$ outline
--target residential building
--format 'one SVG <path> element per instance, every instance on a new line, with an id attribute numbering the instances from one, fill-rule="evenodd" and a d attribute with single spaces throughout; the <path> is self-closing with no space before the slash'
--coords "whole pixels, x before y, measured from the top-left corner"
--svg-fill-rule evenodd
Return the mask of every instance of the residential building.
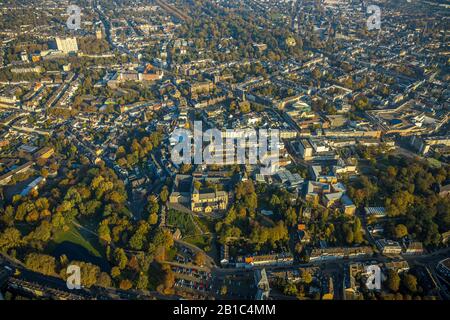
<path id="1" fill-rule="evenodd" d="M 41 177 L 38 177 L 31 182 L 24 188 L 20 194 L 20 196 L 24 197 L 28 195 L 32 190 L 37 190 L 41 182 L 45 182 L 45 178 Z"/>
<path id="2" fill-rule="evenodd" d="M 280 266 L 285 265 L 289 265 L 293 264 L 293 256 L 289 253 L 285 252 L 285 253 L 272 254 L 264 255 L 257 255 L 249 256 L 244 258 L 245 267 L 250 268 L 254 266 L 271 266 L 276 265 Z"/>
<path id="3" fill-rule="evenodd" d="M 344 194 L 341 199 L 341 203 L 344 214 L 351 216 L 355 214 L 356 210 L 356 206 L 353 202 L 348 195 Z"/>
<path id="4" fill-rule="evenodd" d="M 26 163 L 13 170 L 10 171 L 0 176 L 0 185 L 5 185 L 17 174 L 26 172 L 30 169 L 31 169 L 34 164 L 32 161 L 30 161 Z"/>
<path id="5" fill-rule="evenodd" d="M 300 139 L 300 143 L 298 145 L 301 157 L 305 160 L 310 160 L 313 156 L 313 148 L 309 140 L 305 139 Z"/>
<path id="6" fill-rule="evenodd" d="M 377 241 L 376 242 L 377 246 L 381 253 L 385 255 L 399 255 L 402 251 L 402 249 L 399 243 L 395 241 L 391 240 L 382 239 Z"/>
<path id="7" fill-rule="evenodd" d="M 417 255 L 425 253 L 424 252 L 424 248 L 422 243 L 421 242 L 413 241 L 408 244 L 406 250 L 405 249 L 405 254 Z"/>
<path id="8" fill-rule="evenodd" d="M 374 251 L 369 247 L 333 247 L 331 248 L 315 248 L 311 251 L 310 258 L 311 262 L 331 260 L 349 258 L 371 257 Z"/>
<path id="9" fill-rule="evenodd" d="M 206 81 L 204 82 L 199 82 L 190 84 L 190 92 L 191 96 L 195 96 L 200 93 L 209 93 L 214 87 L 214 83 L 210 81 Z"/>
<path id="10" fill-rule="evenodd" d="M 385 263 L 384 265 L 387 270 L 393 270 L 399 273 L 410 270 L 409 269 L 409 265 L 407 261 L 402 259 L 403 260 L 390 261 Z"/>
<path id="11" fill-rule="evenodd" d="M 45 147 L 36 152 L 33 156 L 36 159 L 45 159 L 43 160 L 50 158 L 55 152 L 55 150 L 53 148 L 49 147 Z"/>
<path id="12" fill-rule="evenodd" d="M 333 171 L 329 168 L 325 166 L 321 166 L 313 165 L 314 166 L 310 166 L 310 172 L 313 180 L 318 182 L 335 184 L 338 180 Z"/>
<path id="13" fill-rule="evenodd" d="M 77 41 L 75 37 L 71 38 L 65 38 L 65 39 L 58 37 L 56 37 L 56 42 L 58 50 L 59 50 L 65 53 L 76 52 L 78 51 L 78 46 Z"/>

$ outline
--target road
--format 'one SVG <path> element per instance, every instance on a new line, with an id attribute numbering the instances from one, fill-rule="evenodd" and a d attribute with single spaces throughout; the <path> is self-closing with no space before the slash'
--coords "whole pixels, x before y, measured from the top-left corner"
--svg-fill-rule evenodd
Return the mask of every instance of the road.
<path id="1" fill-rule="evenodd" d="M 59 278 L 48 276 L 28 270 L 19 262 L 3 255 L 0 255 L 0 269 L 7 265 L 13 270 L 19 270 L 20 274 L 11 277 L 6 281 L 8 287 L 20 292 L 30 292 L 38 296 L 43 296 L 52 299 L 100 299 L 104 300 L 117 299 L 131 300 L 134 299 L 173 299 L 179 297 L 173 296 L 166 296 L 154 291 L 150 292 L 146 292 L 134 290 L 127 291 L 118 289 L 110 288 L 93 287 L 89 289 L 82 288 L 81 290 L 73 291 L 68 289 L 64 280 Z M 335 295 L 337 299 L 341 299 L 344 267 L 349 263 L 363 262 L 378 263 L 383 263 L 393 260 L 391 258 L 378 255 L 370 258 L 356 259 L 346 259 L 316 262 L 304 264 L 296 264 L 288 266 L 259 266 L 251 269 L 233 268 L 221 268 L 217 267 L 212 259 L 208 255 L 206 269 L 211 269 L 214 276 L 219 278 L 231 275 L 248 275 L 256 269 L 260 269 L 265 268 L 268 272 L 273 271 L 280 271 L 297 270 L 303 267 L 319 266 L 324 273 L 333 276 L 335 285 Z M 436 272 L 435 268 L 438 262 L 450 255 L 450 248 L 444 248 L 424 255 L 416 256 L 402 256 L 412 266 L 422 266 L 427 268 L 438 286 L 439 292 L 444 299 L 450 299 L 449 292 Z M 177 240 L 177 244 L 187 247 L 194 252 L 203 251 L 197 247 L 183 241 Z"/>
<path id="2" fill-rule="evenodd" d="M 6 286 L 11 290 L 24 294 L 30 294 L 36 297 L 43 297 L 56 300 L 65 300 L 69 299 L 74 300 L 148 300 L 160 299 L 163 300 L 178 299 L 178 296 L 169 296 L 163 295 L 156 291 L 120 290 L 122 289 L 98 287 L 94 286 L 90 288 L 82 288 L 78 290 L 69 290 L 66 283 L 63 279 L 51 276 L 44 275 L 27 269 L 21 263 L 0 253 L 0 267 L 2 270 L 6 266 L 14 270 L 18 270 L 19 274 L 11 275 L 6 282 Z"/>
<path id="3" fill-rule="evenodd" d="M 223 277 L 233 275 L 248 275 L 254 272 L 255 269 L 260 269 L 265 268 L 267 272 L 276 271 L 278 272 L 298 270 L 299 268 L 312 267 L 320 267 L 323 273 L 333 277 L 335 287 L 334 289 L 335 299 L 342 299 L 342 289 L 344 277 L 344 268 L 350 263 L 371 263 L 375 264 L 384 263 L 398 259 L 380 255 L 376 255 L 370 258 L 350 259 L 344 259 L 324 261 L 301 264 L 295 264 L 288 266 L 260 266 L 249 269 L 237 268 L 213 268 L 212 271 L 215 277 Z M 446 288 L 441 282 L 442 282 L 437 275 L 435 269 L 438 262 L 450 256 L 450 248 L 445 248 L 423 255 L 408 256 L 408 255 L 401 256 L 407 261 L 411 267 L 418 266 L 424 266 L 428 268 L 436 281 L 440 292 L 443 298 L 449 299 L 450 297 Z"/>

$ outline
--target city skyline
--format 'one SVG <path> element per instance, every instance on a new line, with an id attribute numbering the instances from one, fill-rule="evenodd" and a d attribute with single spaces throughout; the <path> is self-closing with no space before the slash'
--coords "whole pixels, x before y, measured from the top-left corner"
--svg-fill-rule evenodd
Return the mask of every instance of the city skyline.
<path id="1" fill-rule="evenodd" d="M 450 299 L 450 176 L 449 5 L 447 1 L 329 0 L 264 1 L 260 0 L 7 0 L 0 4 L 0 294 L 1 300 L 210 300 L 263 301 L 289 300 L 299 307 L 304 300 L 446 300 Z M 174 315 L 193 314 L 207 316 L 208 309 L 191 309 L 177 305 Z M 253 315 L 276 312 L 268 307 L 252 310 Z M 223 312 L 241 313 L 237 307 Z"/>

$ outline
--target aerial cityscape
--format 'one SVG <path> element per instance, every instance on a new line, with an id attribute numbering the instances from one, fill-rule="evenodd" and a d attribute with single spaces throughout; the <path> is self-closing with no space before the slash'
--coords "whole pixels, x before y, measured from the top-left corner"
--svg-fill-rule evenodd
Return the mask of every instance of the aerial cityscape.
<path id="1" fill-rule="evenodd" d="M 450 1 L 440 0 L 5 0 L 0 2 L 0 300 L 298 300 L 376 300 L 450 300 Z"/>

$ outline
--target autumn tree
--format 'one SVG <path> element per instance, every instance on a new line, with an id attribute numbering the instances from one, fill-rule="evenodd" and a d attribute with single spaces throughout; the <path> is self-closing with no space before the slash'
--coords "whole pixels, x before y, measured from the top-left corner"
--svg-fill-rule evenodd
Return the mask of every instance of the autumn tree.
<path id="1" fill-rule="evenodd" d="M 98 286 L 105 287 L 107 288 L 112 286 L 112 282 L 111 278 L 107 273 L 103 272 L 101 272 L 98 277 L 97 279 L 97 283 L 96 283 Z"/>
<path id="2" fill-rule="evenodd" d="M 402 282 L 403 284 L 410 292 L 415 293 L 417 290 L 417 279 L 414 275 L 408 274 L 407 274 L 403 277 Z"/>
<path id="3" fill-rule="evenodd" d="M 168 199 L 169 193 L 167 186 L 164 186 L 162 189 L 161 193 L 160 194 L 160 198 L 163 203 L 166 203 Z"/>
<path id="4" fill-rule="evenodd" d="M 141 272 L 140 273 L 136 284 L 136 288 L 140 290 L 144 290 L 148 289 L 148 281 L 149 283 L 148 277 L 145 273 Z"/>
<path id="5" fill-rule="evenodd" d="M 126 266 L 128 262 L 128 259 L 124 250 L 125 249 L 120 248 L 116 248 L 114 252 L 114 261 L 118 268 L 121 270 L 125 269 Z"/>
<path id="6" fill-rule="evenodd" d="M 225 296 L 227 293 L 228 289 L 226 285 L 222 285 L 220 289 L 220 294 L 221 296 Z"/>
<path id="7" fill-rule="evenodd" d="M 396 238 L 399 239 L 403 238 L 404 237 L 408 234 L 408 230 L 406 226 L 402 224 L 397 224 L 399 225 L 396 225 L 394 232 Z"/>
<path id="8" fill-rule="evenodd" d="M 121 280 L 119 285 L 120 289 L 124 290 L 128 290 L 132 288 L 132 283 L 131 281 L 127 279 L 122 279 L 124 280 Z"/>
<path id="9" fill-rule="evenodd" d="M 397 292 L 399 289 L 401 280 L 398 274 L 395 270 L 389 270 L 387 280 L 387 285 L 390 290 L 394 292 Z"/>
<path id="10" fill-rule="evenodd" d="M 304 271 L 302 272 L 301 281 L 306 284 L 310 284 L 312 281 L 313 280 L 312 277 L 311 273 L 307 271 Z"/>
<path id="11" fill-rule="evenodd" d="M 175 281 L 175 277 L 173 272 L 170 267 L 171 266 L 164 264 L 166 265 L 163 265 L 162 269 L 164 272 L 163 282 L 162 283 L 163 291 L 165 294 L 169 294 L 172 293 L 173 288 Z"/>
<path id="12" fill-rule="evenodd" d="M 1 234 L 0 232 L 0 251 L 6 252 L 10 249 L 16 248 L 22 246 L 23 243 L 21 234 L 19 230 L 15 228 L 11 227 L 10 228 L 6 228 Z"/>
<path id="13" fill-rule="evenodd" d="M 108 220 L 104 219 L 100 224 L 98 229 L 99 239 L 100 240 L 107 244 L 108 244 L 112 241 L 111 236 L 111 232 L 109 227 Z"/>
<path id="14" fill-rule="evenodd" d="M 25 260 L 25 264 L 28 269 L 47 275 L 55 275 L 56 273 L 56 261 L 54 257 L 48 255 L 35 253 L 31 253 L 26 256 Z"/>
<path id="15" fill-rule="evenodd" d="M 194 259 L 195 264 L 199 266 L 204 266 L 206 262 L 206 256 L 204 252 L 200 251 L 196 253 Z"/>
<path id="16" fill-rule="evenodd" d="M 93 264 L 87 262 L 79 261 L 73 261 L 68 264 L 71 265 L 76 265 L 80 267 L 81 281 L 82 286 L 89 288 L 94 285 L 98 283 L 98 280 L 100 276 L 101 272 L 99 267 Z M 68 275 L 67 276 L 66 270 L 64 270 L 61 274 L 65 280 L 66 279 Z"/>

